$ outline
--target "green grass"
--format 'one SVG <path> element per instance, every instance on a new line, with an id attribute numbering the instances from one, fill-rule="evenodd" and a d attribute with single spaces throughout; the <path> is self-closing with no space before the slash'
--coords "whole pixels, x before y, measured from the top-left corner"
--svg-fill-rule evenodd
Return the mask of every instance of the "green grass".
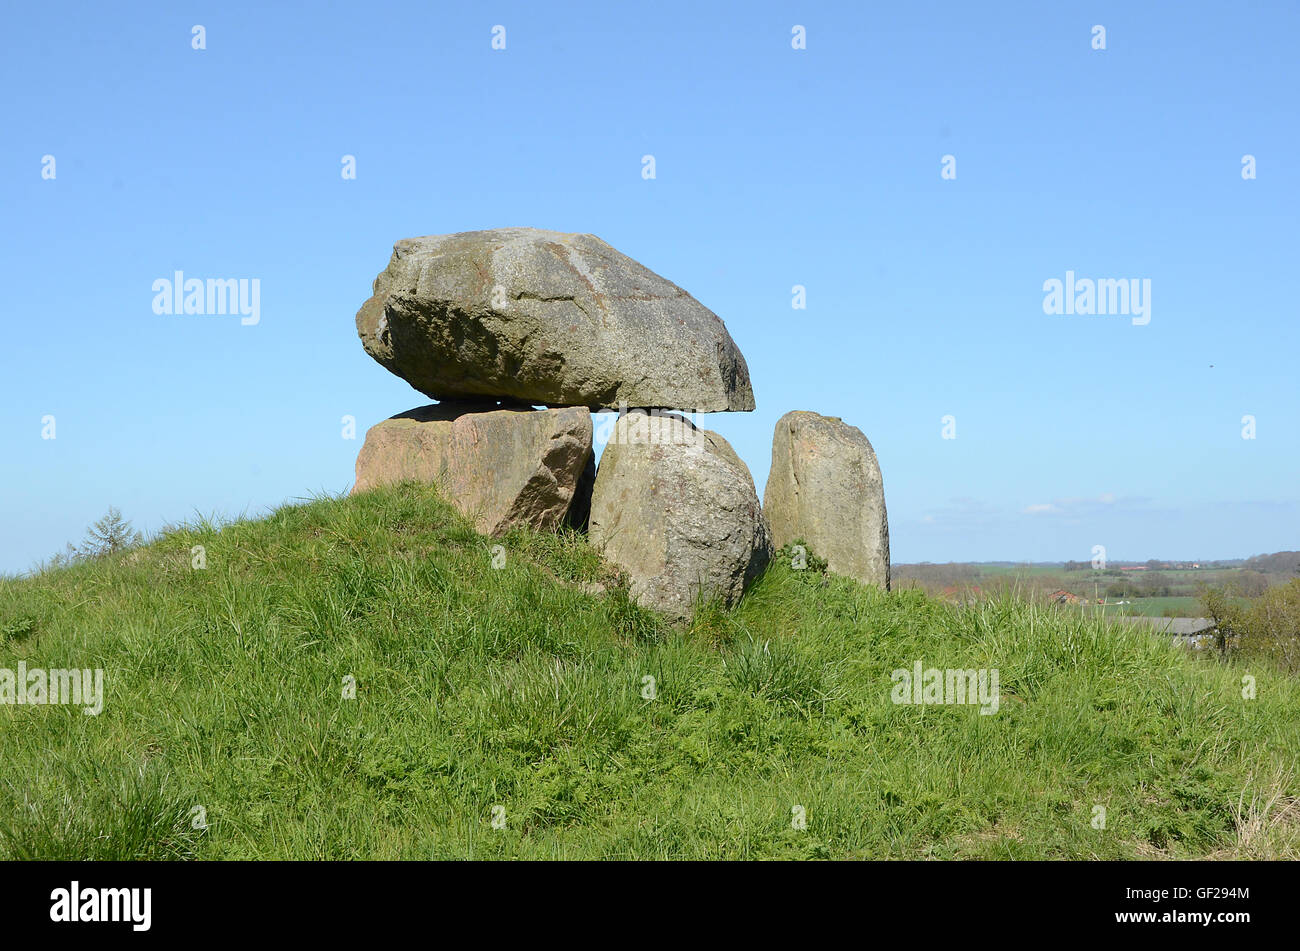
<path id="1" fill-rule="evenodd" d="M 1300 684 L 1274 673 L 1190 656 L 1143 632 L 1010 599 L 962 611 L 911 591 L 888 594 L 777 562 L 733 612 L 704 604 L 690 628 L 676 630 L 634 604 L 580 537 L 517 533 L 500 540 L 480 537 L 429 489 L 410 486 L 281 509 L 263 520 L 176 530 L 140 550 L 0 583 L 0 667 L 104 668 L 106 707 L 96 718 L 66 706 L 0 706 L 0 857 L 69 858 L 1070 858 L 1300 856 L 1296 766 L 1300 759 Z M 998 668 L 1003 702 L 997 715 L 981 716 L 977 707 L 893 705 L 890 672 L 922 660 L 926 667 Z M 193 545 L 206 546 L 207 569 L 191 570 Z M 1242 699 L 1242 676 L 1257 677 L 1257 699 Z M 1095 805 L 1106 808 L 1106 829 L 1092 828 Z M 793 807 L 806 810 L 806 829 L 792 828 Z M 346 676 L 356 678 L 356 699 L 343 698 Z M 492 568 L 497 543 L 506 564 Z"/>

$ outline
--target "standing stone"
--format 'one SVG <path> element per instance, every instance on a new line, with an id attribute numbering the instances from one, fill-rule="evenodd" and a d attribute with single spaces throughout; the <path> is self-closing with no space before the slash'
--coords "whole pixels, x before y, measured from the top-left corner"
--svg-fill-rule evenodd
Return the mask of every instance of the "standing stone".
<path id="1" fill-rule="evenodd" d="M 437 483 L 448 499 L 484 533 L 498 534 L 518 525 L 551 531 L 563 523 L 574 509 L 582 519 L 590 503 L 581 493 L 593 458 L 591 415 L 584 407 L 536 411 L 530 408 L 498 408 L 488 403 L 444 403 L 414 409 L 379 423 L 370 429 L 357 459 L 354 495 L 380 485 L 408 480 Z"/>
<path id="2" fill-rule="evenodd" d="M 698 429 L 680 415 L 634 412 L 621 416 L 601 457 L 592 498 L 589 539 L 607 558 L 629 574 L 633 599 L 678 619 L 689 619 L 698 597 L 718 597 L 730 607 L 765 566 L 770 555 L 770 540 L 749 470 L 723 437 L 708 430 Z"/>
<path id="3" fill-rule="evenodd" d="M 373 296 L 362 305 L 355 321 L 365 350 L 379 363 L 433 399 L 513 398 L 530 404 L 616 409 L 620 406 L 673 408 L 685 411 L 750 411 L 755 407 L 747 364 L 720 319 L 685 291 L 592 235 L 512 228 L 398 240 L 387 268 L 374 280 Z"/>
<path id="4" fill-rule="evenodd" d="M 861 430 L 835 418 L 807 411 L 792 411 L 776 423 L 770 472 L 764 495 L 764 510 L 777 548 L 801 538 L 815 555 L 826 560 L 831 571 L 888 590 L 890 581 L 889 535 L 881 471 L 873 448 Z"/>

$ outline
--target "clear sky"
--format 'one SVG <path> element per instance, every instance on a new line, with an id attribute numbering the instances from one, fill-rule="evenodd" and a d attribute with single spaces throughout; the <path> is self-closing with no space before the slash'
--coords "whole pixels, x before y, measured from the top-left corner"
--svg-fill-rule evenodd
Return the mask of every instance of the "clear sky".
<path id="1" fill-rule="evenodd" d="M 398 238 L 508 225 L 593 233 L 688 290 L 723 319 L 749 362 L 758 411 L 704 417 L 748 461 L 762 496 L 775 420 L 792 408 L 840 416 L 868 434 L 883 466 L 894 560 L 1087 560 L 1098 543 L 1115 559 L 1237 557 L 1300 546 L 1300 377 L 1296 374 L 1300 197 L 1300 6 L 1293 2 L 532 3 L 55 3 L 9 5 L 3 36 L 0 177 L 5 317 L 0 359 L 0 571 L 21 571 L 75 539 L 112 504 L 146 531 L 196 514 L 251 514 L 318 491 L 347 491 L 366 426 L 428 401 L 363 353 L 352 320 Z M 261 319 L 155 315 L 153 282 L 179 270 L 189 277 L 259 280 Z M 1044 314 L 1045 281 L 1076 278 L 1150 280 L 1150 318 Z M 205 26 L 206 50 L 192 49 L 192 26 Z M 342 438 L 344 415 L 357 418 L 357 439 Z M 356 180 L 341 176 L 344 155 L 356 156 Z M 793 286 L 806 287 L 806 310 L 792 308 Z M 492 49 L 494 26 L 505 26 L 505 50 Z M 1243 179 L 1243 155 L 1255 156 L 1255 179 Z M 805 27 L 806 49 L 792 49 L 794 26 Z M 655 156 L 655 179 L 643 178 L 643 155 Z M 1094 25 L 1105 26 L 1105 50 L 1094 49 Z"/>

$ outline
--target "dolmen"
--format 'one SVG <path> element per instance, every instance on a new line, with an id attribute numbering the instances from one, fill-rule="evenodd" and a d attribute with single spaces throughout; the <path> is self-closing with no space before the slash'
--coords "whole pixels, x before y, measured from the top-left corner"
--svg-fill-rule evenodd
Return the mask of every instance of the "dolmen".
<path id="1" fill-rule="evenodd" d="M 354 494 L 406 479 L 432 483 L 485 534 L 500 535 L 520 526 L 540 530 L 577 529 L 627 576 L 633 598 L 676 619 L 687 619 L 703 598 L 732 605 L 766 565 L 775 547 L 799 538 L 841 573 L 888 587 L 888 538 L 879 468 L 866 437 L 842 422 L 810 413 L 787 414 L 777 428 L 766 502 L 779 516 L 770 526 L 747 467 L 723 437 L 688 420 L 686 414 L 753 411 L 755 404 L 747 363 L 719 317 L 679 287 L 592 235 L 512 228 L 402 239 L 355 317 L 362 346 L 373 359 L 436 403 L 407 410 L 370 428 L 357 459 Z M 592 411 L 620 412 L 597 468 L 593 452 Z"/>

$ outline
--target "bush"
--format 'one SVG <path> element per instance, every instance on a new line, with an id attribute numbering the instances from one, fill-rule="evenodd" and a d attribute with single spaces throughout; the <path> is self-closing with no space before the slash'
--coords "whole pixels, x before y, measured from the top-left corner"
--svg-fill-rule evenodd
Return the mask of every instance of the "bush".
<path id="1" fill-rule="evenodd" d="M 815 554 L 803 539 L 796 539 L 789 544 L 781 548 L 774 557 L 774 561 L 783 561 L 793 569 L 803 573 L 805 578 L 819 578 L 825 575 L 828 569 L 828 562 Z"/>
<path id="2" fill-rule="evenodd" d="M 1234 599 L 1233 593 L 1225 589 L 1208 589 L 1201 594 L 1202 610 L 1216 623 L 1216 645 L 1221 655 L 1227 653 L 1230 647 L 1258 656 L 1266 657 L 1288 673 L 1300 673 L 1300 578 L 1269 588 L 1259 596 L 1248 601 Z"/>
<path id="3" fill-rule="evenodd" d="M 95 558 L 119 553 L 144 542 L 142 534 L 134 529 L 130 521 L 123 519 L 119 510 L 111 505 L 106 515 L 90 526 L 81 545 L 76 547 L 69 545 L 64 561 Z"/>
<path id="4" fill-rule="evenodd" d="M 1267 657 L 1288 673 L 1300 673 L 1300 578 L 1270 588 L 1241 613 L 1237 620 L 1237 632 L 1243 650 Z"/>

